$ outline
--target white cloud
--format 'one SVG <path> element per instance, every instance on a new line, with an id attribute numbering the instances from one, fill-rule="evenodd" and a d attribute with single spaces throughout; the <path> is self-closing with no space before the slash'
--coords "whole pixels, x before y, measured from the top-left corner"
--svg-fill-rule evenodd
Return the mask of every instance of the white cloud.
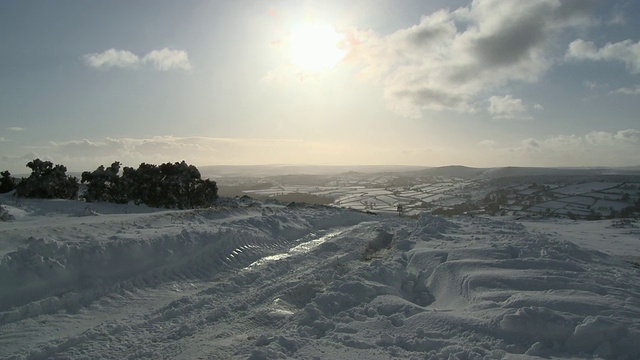
<path id="1" fill-rule="evenodd" d="M 589 144 L 596 145 L 603 145 L 626 144 L 640 144 L 640 131 L 633 129 L 627 129 L 625 130 L 621 130 L 614 133 L 610 133 L 602 131 L 592 132 L 586 135 L 585 139 Z"/>
<path id="2" fill-rule="evenodd" d="M 516 147 L 501 149 L 502 154 L 496 152 L 496 157 L 509 155 L 508 160 L 511 164 L 525 164 L 529 166 L 638 166 L 638 153 L 640 153 L 640 131 L 635 129 L 627 129 L 614 132 L 596 131 L 583 135 L 558 135 L 540 139 L 531 138 L 524 140 Z"/>
<path id="3" fill-rule="evenodd" d="M 453 110 L 463 112 L 477 112 L 481 103 L 477 98 L 481 93 L 494 90 L 512 81 L 536 82 L 553 63 L 550 52 L 556 34 L 563 29 L 588 23 L 589 15 L 593 2 L 576 0 L 564 1 L 548 0 L 532 1 L 476 0 L 470 5 L 454 11 L 443 10 L 422 18 L 419 24 L 382 37 L 374 37 L 358 48 L 357 54 L 366 66 L 364 73 L 368 78 L 380 81 L 384 88 L 384 94 L 390 108 L 406 115 L 419 116 L 422 109 L 439 110 Z"/>
<path id="4" fill-rule="evenodd" d="M 502 97 L 498 96 L 493 96 L 489 98 L 489 106 L 488 110 L 494 119 L 505 120 L 528 120 L 533 119 L 527 115 L 527 107 L 523 104 L 521 99 L 515 99 L 510 95 L 506 95 Z M 540 108 L 542 106 L 536 103 Z"/>
<path id="5" fill-rule="evenodd" d="M 514 98 L 510 95 L 505 95 L 504 97 L 494 96 L 490 97 L 488 110 L 495 119 L 531 119 L 531 117 L 526 116 L 527 108 L 522 102 L 522 100 Z"/>
<path id="6" fill-rule="evenodd" d="M 191 65 L 186 51 L 180 50 L 173 50 L 166 48 L 159 50 L 154 50 L 144 56 L 142 60 L 143 62 L 152 64 L 156 70 L 165 71 L 175 69 L 191 70 Z"/>
<path id="7" fill-rule="evenodd" d="M 540 104 L 537 103 L 533 105 L 533 108 L 538 111 L 540 111 L 544 110 L 544 107 Z"/>
<path id="8" fill-rule="evenodd" d="M 636 85 L 635 87 L 630 88 L 628 87 L 620 88 L 614 91 L 611 92 L 615 94 L 634 95 L 640 95 L 640 85 Z"/>
<path id="9" fill-rule="evenodd" d="M 6 142 L 9 141 L 4 138 L 5 137 L 0 137 L 0 142 Z"/>
<path id="10" fill-rule="evenodd" d="M 590 144 L 593 145 L 612 144 L 613 142 L 613 136 L 615 136 L 611 133 L 606 132 L 602 131 L 595 131 L 585 135 L 585 141 Z"/>
<path id="11" fill-rule="evenodd" d="M 593 90 L 599 87 L 600 85 L 598 83 L 591 81 L 590 81 L 587 80 L 583 82 L 584 86 L 591 90 Z"/>
<path id="12" fill-rule="evenodd" d="M 613 132 L 597 131 L 580 135 L 558 135 L 540 138 L 526 138 L 513 147 L 506 147 L 493 140 L 487 139 L 479 142 L 446 147 L 391 143 L 377 145 L 289 139 L 257 139 L 159 136 L 144 138 L 106 138 L 98 140 L 75 140 L 9 148 L 13 153 L 8 151 L 1 154 L 0 159 L 4 167 L 17 174 L 26 172 L 25 163 L 37 157 L 65 165 L 72 171 L 85 171 L 120 160 L 123 165 L 136 167 L 142 162 L 157 164 L 184 160 L 197 166 L 210 165 L 304 164 L 380 164 L 387 163 L 424 164 L 426 158 L 431 166 L 457 164 L 477 166 L 637 166 L 640 149 L 640 130 L 627 129 Z M 22 151 L 29 153 L 20 157 Z"/>
<path id="13" fill-rule="evenodd" d="M 103 68 L 108 69 L 114 67 L 124 68 L 127 67 L 134 67 L 138 65 L 140 61 L 138 56 L 128 51 L 111 48 L 101 53 L 93 53 L 84 55 L 83 57 L 87 65 L 94 68 Z"/>
<path id="14" fill-rule="evenodd" d="M 545 139 L 542 143 L 542 147 L 550 149 L 558 149 L 565 150 L 574 149 L 582 145 L 584 140 L 583 137 L 576 135 L 558 135 Z"/>
<path id="15" fill-rule="evenodd" d="M 615 43 L 608 43 L 601 48 L 597 48 L 594 42 L 578 39 L 570 43 L 566 56 L 569 59 L 600 61 L 616 61 L 623 62 L 632 73 L 636 74 L 640 74 L 640 42 L 634 42 L 630 39 Z"/>
<path id="16" fill-rule="evenodd" d="M 617 140 L 622 141 L 634 144 L 640 144 L 640 131 L 633 129 L 627 129 L 625 130 L 619 131 L 613 136 Z"/>
<path id="17" fill-rule="evenodd" d="M 145 64 L 150 64 L 155 70 L 166 71 L 176 69 L 190 70 L 191 66 L 187 52 L 183 50 L 174 50 L 166 48 L 159 50 L 153 50 L 141 58 L 137 55 L 127 50 L 120 50 L 112 48 L 101 53 L 93 53 L 84 55 L 83 59 L 88 66 L 99 69 L 122 68 L 135 68 Z"/>
<path id="18" fill-rule="evenodd" d="M 6 128 L 8 131 L 17 132 L 21 132 L 26 130 L 25 128 L 19 127 L 8 127 Z"/>
<path id="19" fill-rule="evenodd" d="M 608 20 L 607 23 L 609 25 L 622 25 L 626 24 L 626 18 L 624 12 L 620 11 L 615 11 Z"/>

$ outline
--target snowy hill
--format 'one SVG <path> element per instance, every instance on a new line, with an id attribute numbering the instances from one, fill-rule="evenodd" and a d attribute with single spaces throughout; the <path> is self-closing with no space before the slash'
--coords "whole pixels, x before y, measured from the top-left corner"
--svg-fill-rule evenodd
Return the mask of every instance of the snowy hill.
<path id="1" fill-rule="evenodd" d="M 216 208 L 172 212 L 135 206 L 67 201 L 19 200 L 4 196 L 0 200 L 12 220 L 0 222 L 0 358 L 47 359 L 122 358 L 308 359 L 469 358 L 578 358 L 635 359 L 640 352 L 640 282 L 638 278 L 639 236 L 633 222 L 614 227 L 611 221 L 587 222 L 560 220 L 520 222 L 511 218 L 458 217 L 447 219 L 424 215 L 415 220 L 324 206 L 284 205 L 230 199 Z"/>

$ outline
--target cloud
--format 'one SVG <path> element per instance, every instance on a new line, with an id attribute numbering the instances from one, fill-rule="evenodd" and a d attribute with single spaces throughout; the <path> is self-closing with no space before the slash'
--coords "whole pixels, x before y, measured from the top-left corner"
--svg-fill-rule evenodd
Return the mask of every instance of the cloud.
<path id="1" fill-rule="evenodd" d="M 524 149 L 531 149 L 538 148 L 540 147 L 540 143 L 534 139 L 532 138 L 528 138 L 530 139 L 523 140 L 522 143 Z"/>
<path id="2" fill-rule="evenodd" d="M 87 54 L 83 56 L 86 65 L 99 69 L 122 68 L 136 68 L 148 64 L 158 71 L 166 71 L 176 69 L 191 70 L 191 64 L 189 60 L 187 52 L 183 50 L 174 50 L 166 48 L 159 50 L 153 50 L 141 58 L 128 50 L 118 50 L 113 48 L 100 53 L 95 53 Z"/>
<path id="3" fill-rule="evenodd" d="M 27 174 L 31 171 L 26 168 L 26 163 L 34 159 L 39 158 L 45 160 L 50 160 L 46 155 L 40 156 L 34 152 L 30 152 L 25 154 L 20 155 L 16 155 L 6 154 L 0 155 L 0 159 L 2 162 L 2 170 L 9 170 L 14 176 L 23 174 Z"/>
<path id="4" fill-rule="evenodd" d="M 587 88 L 591 90 L 594 90 L 600 86 L 598 83 L 591 81 L 587 80 L 583 82 L 583 85 Z"/>
<path id="5" fill-rule="evenodd" d="M 640 131 L 635 129 L 627 129 L 614 132 L 596 131 L 583 135 L 556 135 L 541 139 L 528 138 L 522 141 L 515 147 L 499 149 L 495 157 L 507 158 L 510 164 L 525 164 L 529 166 L 638 166 L 638 160 L 637 155 L 640 151 Z"/>
<path id="6" fill-rule="evenodd" d="M 157 164 L 184 160 L 197 166 L 210 165 L 306 164 L 382 164 L 386 163 L 425 164 L 425 158 L 431 166 L 457 164 L 476 166 L 637 166 L 640 149 L 640 129 L 627 129 L 613 132 L 597 131 L 580 135 L 558 135 L 541 138 L 528 138 L 508 147 L 490 139 L 479 142 L 445 147 L 393 143 L 372 145 L 365 143 L 317 141 L 290 139 L 230 138 L 160 136 L 142 138 L 105 138 L 97 140 L 74 140 L 8 148 L 12 152 L 2 152 L 0 159 L 4 167 L 17 174 L 26 172 L 25 164 L 32 159 L 39 158 L 66 165 L 72 171 L 85 171 L 94 169 L 100 165 L 107 165 L 119 160 L 123 165 L 136 167 L 143 162 Z M 23 151 L 29 153 L 21 156 Z"/>
<path id="7" fill-rule="evenodd" d="M 635 87 L 630 88 L 628 87 L 620 88 L 616 90 L 611 92 L 611 93 L 615 94 L 634 95 L 640 95 L 640 85 L 636 85 Z"/>
<path id="8" fill-rule="evenodd" d="M 586 135 L 585 139 L 589 144 L 596 145 L 603 145 L 628 144 L 640 144 L 640 131 L 633 129 L 626 129 L 614 133 L 610 133 L 602 131 L 592 132 Z"/>
<path id="9" fill-rule="evenodd" d="M 21 132 L 26 130 L 25 128 L 19 127 L 7 127 L 6 129 L 9 131 L 17 132 Z"/>
<path id="10" fill-rule="evenodd" d="M 522 102 L 522 100 L 514 98 L 510 95 L 505 95 L 504 97 L 494 96 L 490 97 L 488 110 L 492 115 L 494 119 L 531 119 L 531 117 L 526 116 L 527 108 Z"/>
<path id="11" fill-rule="evenodd" d="M 624 63 L 632 74 L 640 74 L 640 42 L 634 42 L 630 39 L 615 43 L 607 43 L 601 48 L 597 48 L 594 42 L 577 39 L 569 44 L 568 50 L 566 56 L 567 59 L 599 61 L 618 61 Z"/>
<path id="12" fill-rule="evenodd" d="M 419 116 L 422 109 L 437 110 L 452 110 L 462 112 L 477 112 L 481 104 L 478 98 L 482 93 L 494 90 L 514 81 L 535 82 L 552 66 L 551 48 L 561 30 L 589 23 L 593 1 L 570 0 L 561 2 L 554 0 L 528 1 L 476 0 L 470 5 L 454 11 L 442 10 L 422 18 L 419 24 L 382 37 L 372 37 L 358 48 L 357 54 L 366 67 L 363 73 L 366 77 L 380 82 L 384 88 L 384 95 L 391 109 L 409 116 Z"/>
<path id="13" fill-rule="evenodd" d="M 538 111 L 540 111 L 544 110 L 544 107 L 540 104 L 537 103 L 533 105 L 533 108 Z"/>
<path id="14" fill-rule="evenodd" d="M 585 136 L 585 141 L 589 144 L 593 145 L 612 144 L 614 135 L 611 133 L 606 132 L 602 131 L 595 131 L 597 132 L 592 132 L 586 135 Z"/>
<path id="15" fill-rule="evenodd" d="M 622 141 L 633 144 L 640 144 L 640 131 L 633 129 L 628 129 L 620 131 L 619 131 L 614 135 L 614 139 L 618 141 Z"/>
<path id="16" fill-rule="evenodd" d="M 100 69 L 101 68 L 108 69 L 113 67 L 120 68 L 128 68 L 137 66 L 139 64 L 140 60 L 138 56 L 128 51 L 111 48 L 101 53 L 91 53 L 83 56 L 86 64 L 91 67 Z"/>
<path id="17" fill-rule="evenodd" d="M 45 152 L 57 161 L 85 170 L 94 168 L 101 164 L 108 164 L 117 160 L 129 166 L 137 166 L 140 162 L 161 163 L 185 160 L 196 165 L 222 164 L 227 165 L 243 165 L 285 163 L 294 164 L 325 163 L 327 159 L 339 159 L 347 163 L 359 163 L 361 158 L 367 154 L 365 150 L 360 151 L 352 149 L 350 144 L 308 141 L 291 139 L 250 139 L 199 137 L 156 136 L 147 138 L 106 138 L 99 140 L 72 140 L 64 142 L 50 142 L 41 152 Z"/>
<path id="18" fill-rule="evenodd" d="M 0 142 L 7 142 L 8 140 L 3 137 L 0 137 Z"/>
<path id="19" fill-rule="evenodd" d="M 617 11 L 611 15 L 607 22 L 608 25 L 622 25 L 626 24 L 626 17 L 623 11 Z"/>
<path id="20" fill-rule="evenodd" d="M 10 160 L 32 160 L 39 157 L 38 155 L 32 152 L 29 153 L 21 155 L 4 155 L 0 158 L 5 161 Z"/>
<path id="21" fill-rule="evenodd" d="M 156 70 L 165 71 L 175 69 L 191 70 L 191 64 L 190 64 L 187 52 L 182 50 L 173 50 L 166 48 L 159 50 L 154 50 L 144 56 L 142 60 L 143 62 L 152 64 Z"/>

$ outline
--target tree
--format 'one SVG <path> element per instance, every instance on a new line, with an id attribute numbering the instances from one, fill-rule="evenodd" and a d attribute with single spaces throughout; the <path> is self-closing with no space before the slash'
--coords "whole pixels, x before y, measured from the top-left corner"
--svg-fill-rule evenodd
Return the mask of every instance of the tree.
<path id="1" fill-rule="evenodd" d="M 15 189 L 16 185 L 16 183 L 15 178 L 12 177 L 9 171 L 4 171 L 0 173 L 0 193 L 6 193 L 11 191 Z"/>
<path id="2" fill-rule="evenodd" d="M 182 209 L 208 205 L 217 199 L 217 185 L 214 181 L 201 179 L 201 175 L 198 169 L 194 166 L 183 161 L 179 163 L 164 163 L 159 166 L 160 172 L 162 176 L 161 183 L 161 187 L 166 196 L 164 199 L 164 207 L 176 207 Z"/>
<path id="3" fill-rule="evenodd" d="M 92 172 L 83 172 L 82 177 L 82 182 L 87 184 L 87 191 L 84 197 L 89 201 L 104 201 L 122 203 L 133 201 L 137 204 L 143 203 L 153 207 L 176 208 L 183 209 L 211 205 L 217 198 L 217 182 L 207 179 L 202 181 L 200 171 L 194 166 L 183 162 L 165 163 L 158 166 L 151 164 L 142 163 L 138 168 L 124 167 L 122 176 L 118 176 L 120 168 L 120 162 L 115 162 L 108 168 L 101 166 Z"/>
<path id="4" fill-rule="evenodd" d="M 84 197 L 88 202 L 97 201 L 103 201 L 119 203 L 124 203 L 128 202 L 128 193 L 127 188 L 122 185 L 121 179 L 118 175 L 120 167 L 120 162 L 116 161 L 110 167 L 105 169 L 103 165 L 100 165 L 97 169 L 92 172 L 85 171 L 81 174 L 81 183 L 87 183 L 87 188 Z"/>
<path id="5" fill-rule="evenodd" d="M 194 193 L 197 200 L 193 205 L 196 206 L 204 206 L 209 205 L 216 201 L 218 197 L 217 193 L 218 191 L 217 183 L 212 180 L 206 179 L 204 180 L 200 180 L 196 185 Z"/>
<path id="6" fill-rule="evenodd" d="M 600 220 L 601 218 L 601 214 L 597 212 L 596 212 L 592 209 L 590 209 L 590 213 L 587 215 L 586 219 L 589 220 Z"/>
<path id="7" fill-rule="evenodd" d="M 143 203 L 152 207 L 167 207 L 162 200 L 163 197 L 161 179 L 162 181 L 162 175 L 160 170 L 156 165 L 152 164 L 141 163 L 137 170 L 129 174 L 133 185 L 131 191 L 131 199 L 137 204 Z"/>
<path id="8" fill-rule="evenodd" d="M 55 165 L 49 161 L 43 161 L 39 159 L 35 159 L 25 165 L 33 171 L 28 178 L 24 178 L 17 184 L 16 189 L 18 196 L 40 198 L 50 198 L 73 199 L 77 197 L 79 186 L 78 179 L 72 176 L 66 176 L 67 168 L 63 165 Z"/>

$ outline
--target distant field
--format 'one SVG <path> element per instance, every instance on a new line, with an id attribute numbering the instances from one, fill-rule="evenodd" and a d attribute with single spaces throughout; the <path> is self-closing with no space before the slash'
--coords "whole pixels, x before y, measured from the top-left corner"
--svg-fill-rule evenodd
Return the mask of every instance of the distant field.
<path id="1" fill-rule="evenodd" d="M 488 179 L 481 177 L 473 179 L 439 176 L 410 176 L 406 173 L 395 173 L 373 174 L 351 172 L 332 176 L 324 175 L 315 177 L 310 175 L 286 176 L 246 179 L 234 178 L 235 184 L 224 181 L 220 188 L 220 196 L 238 196 L 247 195 L 257 199 L 274 199 L 287 202 L 304 202 L 314 204 L 333 204 L 340 207 L 382 212 L 395 211 L 400 204 L 406 213 L 430 212 L 437 209 L 446 214 L 485 212 L 500 215 L 534 215 L 593 218 L 615 216 L 621 212 L 629 216 L 629 208 L 633 208 L 640 197 L 640 177 L 633 175 L 562 175 L 552 174 L 546 177 L 537 172 L 535 176 Z"/>

